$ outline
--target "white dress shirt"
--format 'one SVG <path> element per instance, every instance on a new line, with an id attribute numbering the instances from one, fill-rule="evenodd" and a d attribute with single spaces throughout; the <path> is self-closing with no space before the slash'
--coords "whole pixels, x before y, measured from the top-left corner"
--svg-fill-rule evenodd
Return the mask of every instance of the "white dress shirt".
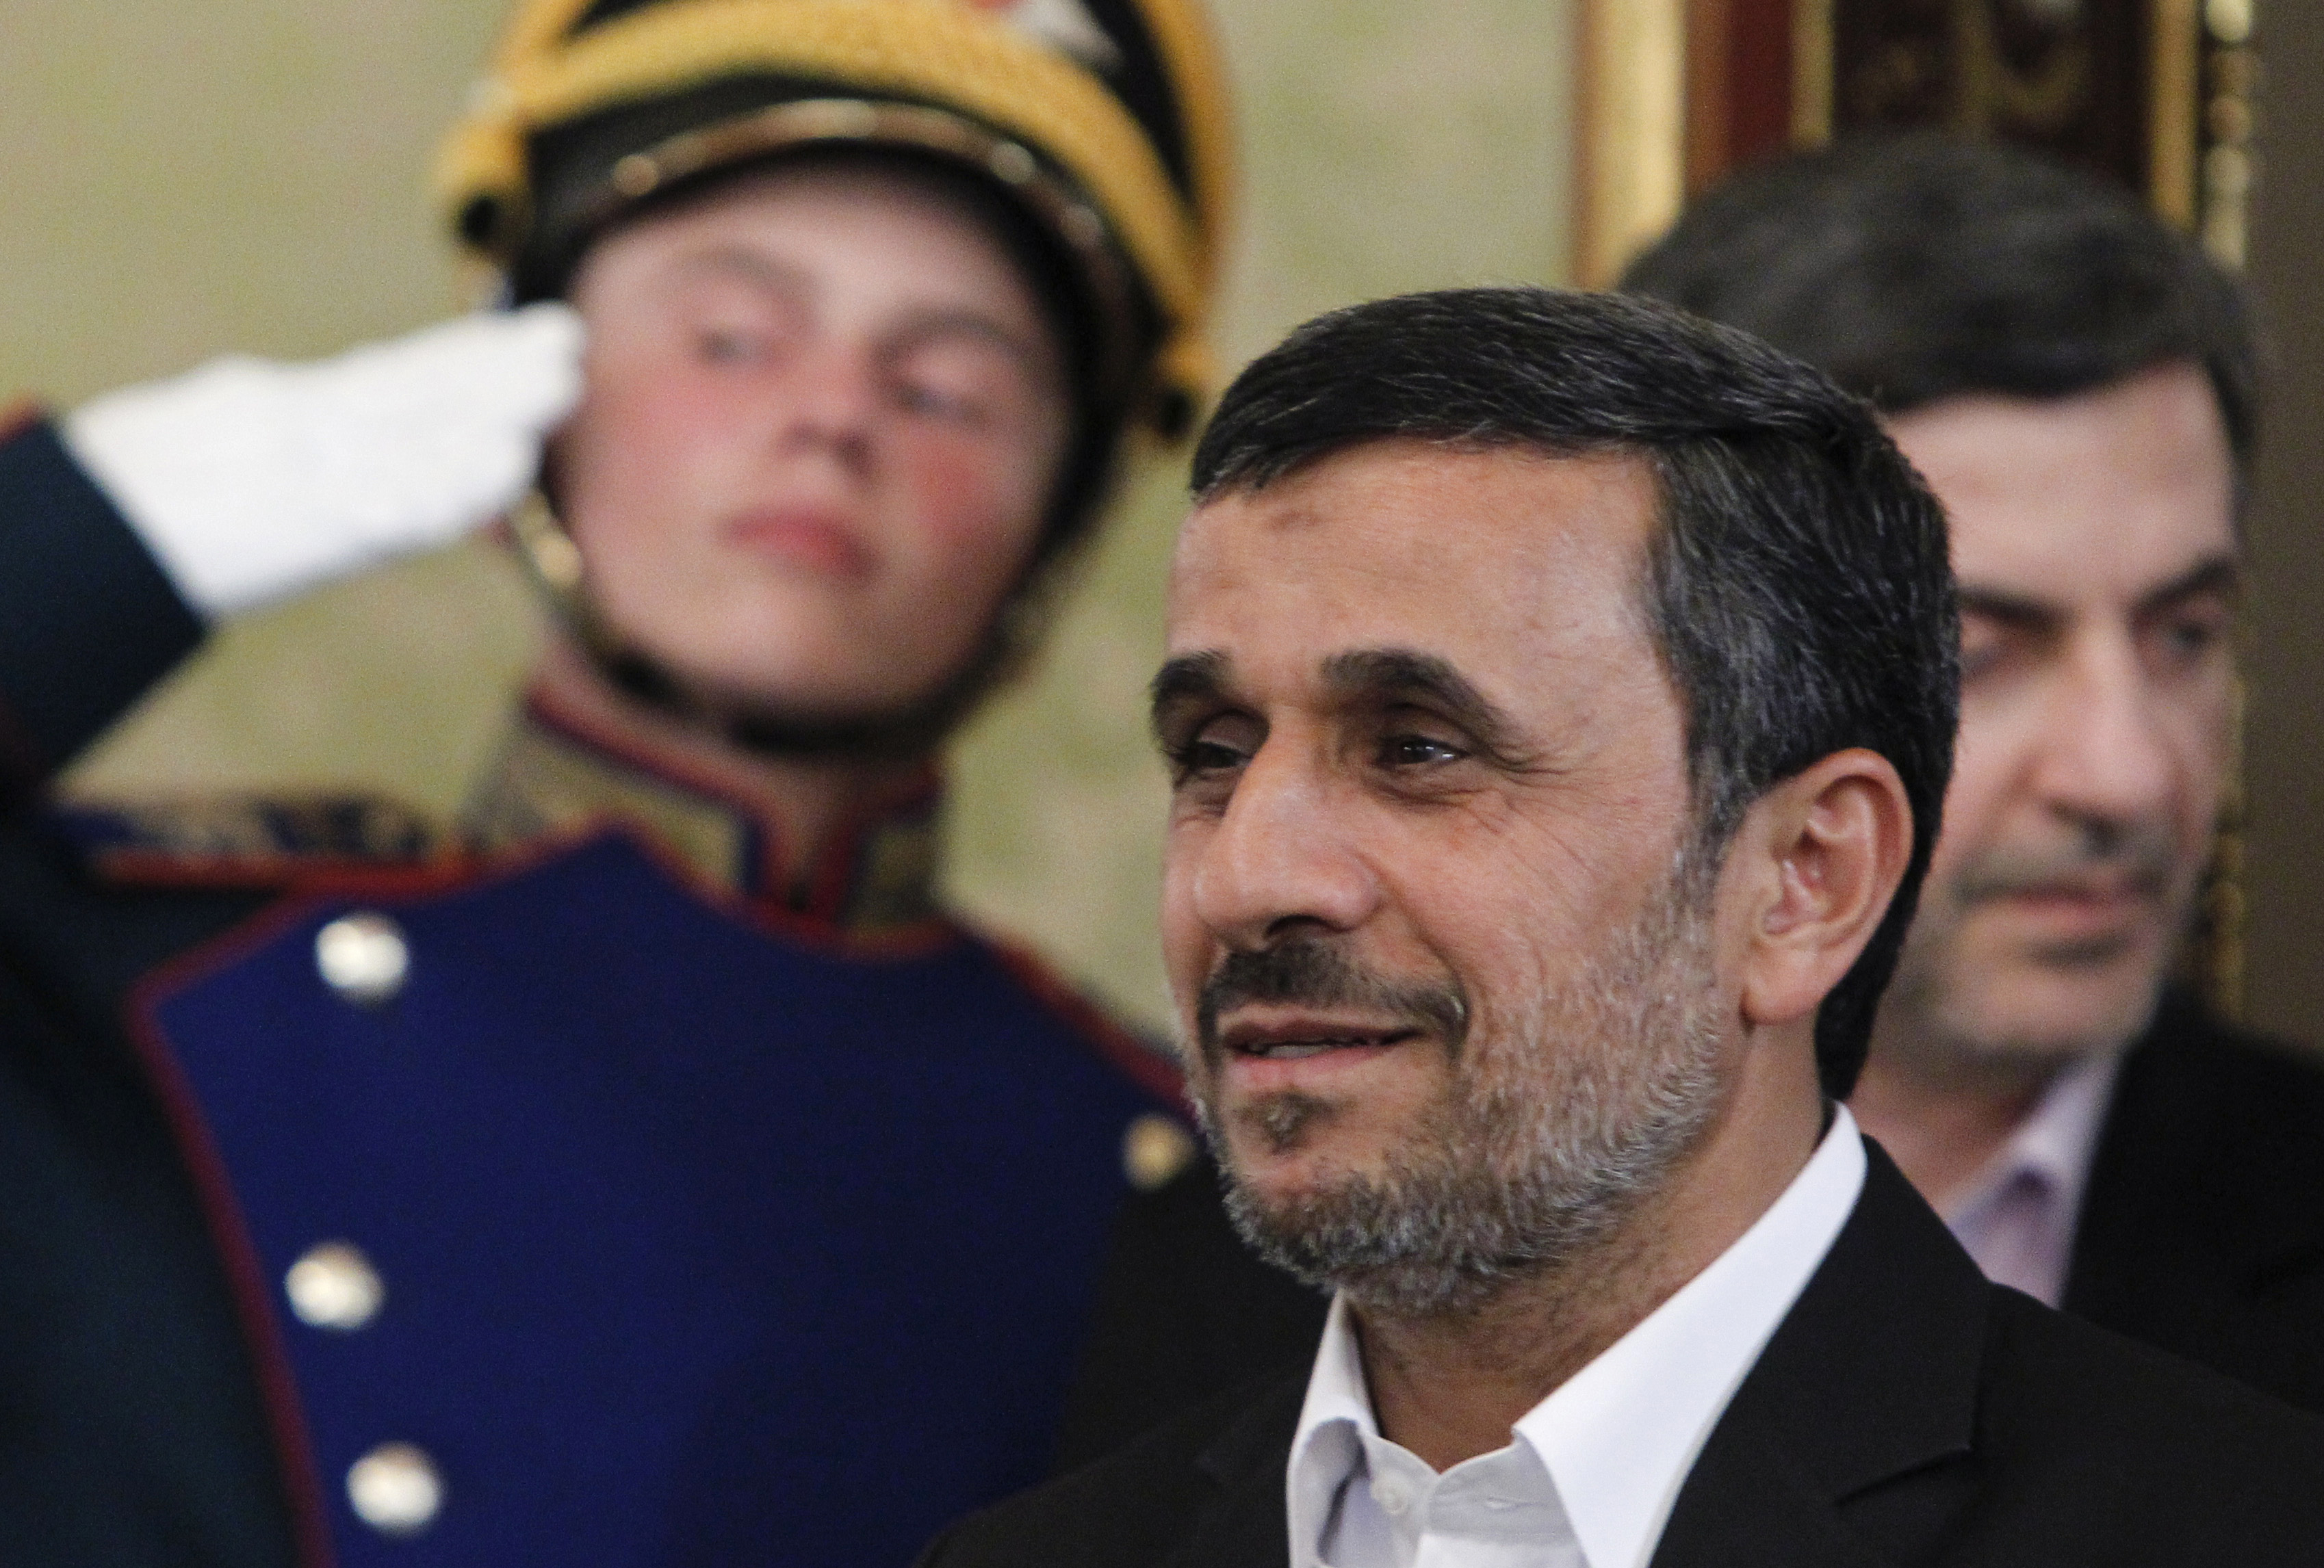
<path id="1" fill-rule="evenodd" d="M 2119 1050 L 2086 1057 L 2054 1078 L 2029 1114 L 1974 1180 L 1945 1206 L 1945 1223 L 1990 1280 L 2015 1288 L 2055 1307 L 2061 1298 L 2081 1204 L 2098 1137 L 2122 1061 Z"/>
<path id="2" fill-rule="evenodd" d="M 1286 1478 L 1291 1564 L 1303 1568 L 1645 1568 L 1683 1482 L 1735 1390 L 1838 1236 L 1861 1190 L 1867 1161 L 1855 1123 L 1843 1106 L 1808 1164 L 1753 1226 L 1711 1265 L 1517 1423 L 1509 1446 L 1464 1462 L 1442 1473 L 1379 1434 L 1365 1381 L 1357 1336 L 1344 1297 L 1333 1304 L 1293 1443 Z"/>

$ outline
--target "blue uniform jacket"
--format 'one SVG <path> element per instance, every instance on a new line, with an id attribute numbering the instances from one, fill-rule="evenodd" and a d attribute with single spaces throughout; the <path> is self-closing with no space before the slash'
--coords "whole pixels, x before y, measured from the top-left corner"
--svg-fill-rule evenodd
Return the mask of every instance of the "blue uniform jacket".
<path id="1" fill-rule="evenodd" d="M 1124 1147 L 1176 1139 L 1172 1073 L 1018 956 L 949 921 L 927 901 L 932 799 L 889 802 L 798 896 L 761 886 L 769 846 L 745 814 L 540 709 L 526 715 L 452 842 L 370 802 L 339 801 L 56 812 L 37 805 L 39 784 L 195 643 L 200 629 L 119 519 L 37 423 L 0 445 L 0 742 L 17 789 L 0 853 L 0 1175 L 20 1177 L 22 1247 L 0 1255 L 0 1518 L 59 1560 L 374 1564 L 904 1563 L 943 1522 L 1042 1474 L 1125 1175 Z"/>

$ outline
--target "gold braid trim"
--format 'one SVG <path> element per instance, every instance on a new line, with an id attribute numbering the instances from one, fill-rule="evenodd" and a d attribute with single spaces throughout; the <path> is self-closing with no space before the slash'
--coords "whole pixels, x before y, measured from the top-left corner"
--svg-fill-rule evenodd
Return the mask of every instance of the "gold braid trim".
<path id="1" fill-rule="evenodd" d="M 522 193 L 523 139 L 529 131 L 631 100 L 653 97 L 748 69 L 795 76 L 874 95 L 891 94 L 950 105 L 1020 137 L 1063 166 L 1097 202 L 1174 328 L 1200 323 L 1210 260 L 1203 236 L 1135 120 L 1099 82 L 1061 56 L 970 10 L 909 0 L 715 0 L 650 9 L 615 19 L 560 47 L 534 44 L 556 12 L 578 8 L 574 0 L 560 0 L 523 18 L 495 79 L 481 89 L 475 114 L 447 143 L 438 185 L 453 211 L 478 193 L 513 197 Z"/>

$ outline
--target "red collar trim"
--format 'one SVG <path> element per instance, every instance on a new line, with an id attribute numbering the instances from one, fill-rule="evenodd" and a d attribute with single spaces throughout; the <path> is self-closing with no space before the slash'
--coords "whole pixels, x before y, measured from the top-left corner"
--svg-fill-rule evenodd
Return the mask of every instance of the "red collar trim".
<path id="1" fill-rule="evenodd" d="M 937 812 L 944 795 L 944 779 L 933 764 L 924 763 L 903 784 L 864 801 L 846 818 L 830 844 L 796 879 L 807 890 L 804 905 L 792 903 L 784 873 L 785 846 L 779 825 L 753 802 L 678 757 L 658 752 L 630 737 L 615 734 L 536 685 L 524 695 L 525 720 L 613 765 L 699 798 L 750 825 L 760 850 L 755 896 L 806 921 L 841 924 L 864 865 L 866 849 L 883 830 L 927 819 Z"/>

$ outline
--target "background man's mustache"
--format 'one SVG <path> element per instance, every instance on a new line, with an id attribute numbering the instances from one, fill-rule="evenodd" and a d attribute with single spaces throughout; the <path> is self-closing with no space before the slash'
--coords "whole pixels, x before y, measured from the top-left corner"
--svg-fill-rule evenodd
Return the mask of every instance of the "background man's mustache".
<path id="1" fill-rule="evenodd" d="M 1464 995 L 1453 984 L 1406 985 L 1388 980 L 1352 962 L 1336 943 L 1308 938 L 1259 950 L 1230 952 L 1205 982 L 1196 1010 L 1197 1040 L 1207 1057 L 1218 1050 L 1218 1019 L 1239 1005 L 1267 1003 L 1358 1010 L 1377 1020 L 1402 1022 L 1434 1032 L 1456 1049 L 1465 1034 L 1469 1011 Z"/>
<path id="2" fill-rule="evenodd" d="M 1962 870 L 1956 884 L 1959 896 L 1965 903 L 2043 891 L 2094 879 L 2126 882 L 2131 892 L 2157 897 L 2168 889 L 2177 859 L 2175 844 L 2168 828 L 2160 824 L 2090 824 L 2080 830 L 2071 842 L 2039 849 L 1997 848 L 1979 857 Z"/>

